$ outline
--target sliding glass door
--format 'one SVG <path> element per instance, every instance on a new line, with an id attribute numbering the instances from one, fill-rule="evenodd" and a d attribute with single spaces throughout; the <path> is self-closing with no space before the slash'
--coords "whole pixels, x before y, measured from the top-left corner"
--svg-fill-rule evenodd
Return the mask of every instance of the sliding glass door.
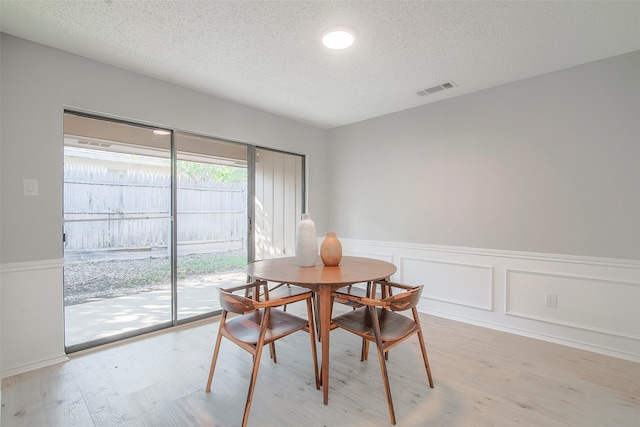
<path id="1" fill-rule="evenodd" d="M 152 129 L 134 125 L 66 114 L 64 120 L 64 257 L 65 344 L 68 351 L 105 342 L 171 324 L 172 319 L 171 278 L 171 132 L 154 133 Z"/>
<path id="2" fill-rule="evenodd" d="M 248 260 L 294 255 L 296 226 L 304 207 L 304 156 L 297 155 L 191 134 L 67 112 L 64 116 L 64 256 L 65 348 L 70 352 L 217 314 L 220 310 L 217 287 L 244 283 L 247 279 L 244 270 Z"/>

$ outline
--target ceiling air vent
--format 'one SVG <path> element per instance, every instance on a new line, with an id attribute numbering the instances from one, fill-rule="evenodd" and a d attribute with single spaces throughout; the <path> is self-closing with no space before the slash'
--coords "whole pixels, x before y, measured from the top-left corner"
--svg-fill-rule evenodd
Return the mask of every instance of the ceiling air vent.
<path id="1" fill-rule="evenodd" d="M 450 89 L 457 86 L 452 82 L 451 81 L 438 85 L 422 90 L 418 91 L 417 94 L 421 96 L 424 96 L 432 94 L 448 89 Z"/>

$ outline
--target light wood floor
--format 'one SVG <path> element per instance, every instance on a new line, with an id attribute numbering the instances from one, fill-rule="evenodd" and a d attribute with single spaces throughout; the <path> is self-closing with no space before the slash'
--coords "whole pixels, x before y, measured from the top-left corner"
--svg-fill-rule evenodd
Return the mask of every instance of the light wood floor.
<path id="1" fill-rule="evenodd" d="M 640 426 L 640 364 L 514 335 L 424 315 L 422 321 L 436 389 L 429 389 L 415 337 L 392 350 L 388 366 L 396 412 L 399 426 Z M 204 390 L 218 322 L 210 322 L 71 357 L 68 363 L 5 379 L 2 385 L 2 426 L 236 426 L 240 424 L 246 395 L 251 361 L 249 354 L 227 341 L 223 342 L 211 394 Z M 308 337 L 305 333 L 298 333 L 277 342 L 278 363 L 274 365 L 264 352 L 249 422 L 249 426 L 390 426 L 377 358 L 373 348 L 368 362 L 359 362 L 360 341 L 340 329 L 332 333 L 329 406 L 322 405 L 322 393 L 314 388 Z"/>

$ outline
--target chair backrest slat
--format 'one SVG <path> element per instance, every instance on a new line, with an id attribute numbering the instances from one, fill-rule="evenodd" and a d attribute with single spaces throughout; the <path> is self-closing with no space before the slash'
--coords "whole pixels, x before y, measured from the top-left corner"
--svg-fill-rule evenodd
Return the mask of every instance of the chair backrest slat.
<path id="1" fill-rule="evenodd" d="M 421 294 L 423 289 L 422 285 L 412 288 L 396 295 L 393 295 L 383 300 L 384 306 L 390 310 L 395 311 L 402 311 L 410 309 L 417 306 L 420 300 Z"/>
<path id="2" fill-rule="evenodd" d="M 257 309 L 255 305 L 256 301 L 241 295 L 235 294 L 219 287 L 220 304 L 222 308 L 226 311 L 239 314 L 243 314 L 254 311 Z"/>

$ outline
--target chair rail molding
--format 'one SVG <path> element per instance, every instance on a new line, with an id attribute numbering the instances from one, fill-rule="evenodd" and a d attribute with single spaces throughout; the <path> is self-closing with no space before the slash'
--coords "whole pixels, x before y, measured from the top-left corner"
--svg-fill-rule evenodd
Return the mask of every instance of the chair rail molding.
<path id="1" fill-rule="evenodd" d="M 613 259 L 567 255 L 379 241 L 342 238 L 343 254 L 383 259 L 395 263 L 398 268 L 392 279 L 408 284 L 425 285 L 419 310 L 424 313 L 578 348 L 633 361 L 640 362 L 640 281 L 640 260 Z M 557 301 L 554 308 L 547 303 L 548 296 Z"/>
<path id="2" fill-rule="evenodd" d="M 62 268 L 64 265 L 64 259 L 52 259 L 54 260 L 32 261 L 20 262 L 8 263 L 0 264 L 0 274 L 25 271 L 45 270 L 58 268 Z"/>

